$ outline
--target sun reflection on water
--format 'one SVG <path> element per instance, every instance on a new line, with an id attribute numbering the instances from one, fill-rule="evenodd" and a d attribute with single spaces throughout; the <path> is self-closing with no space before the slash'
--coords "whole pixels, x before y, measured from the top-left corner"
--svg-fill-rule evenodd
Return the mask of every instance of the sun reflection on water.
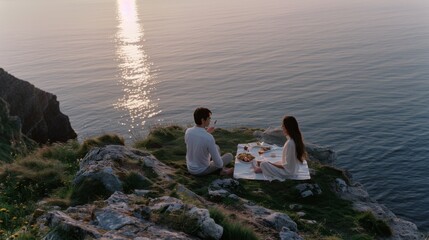
<path id="1" fill-rule="evenodd" d="M 153 100 L 152 92 L 155 88 L 154 76 L 151 72 L 151 64 L 143 48 L 144 34 L 137 12 L 136 0 L 117 0 L 117 17 L 118 23 L 116 38 L 116 53 L 120 75 L 119 81 L 123 88 L 124 94 L 122 98 L 118 99 L 115 108 L 125 110 L 125 115 L 121 117 L 121 124 L 129 126 L 128 131 L 132 133 L 132 129 L 144 126 L 147 120 L 161 112 L 158 108 L 157 103 Z"/>

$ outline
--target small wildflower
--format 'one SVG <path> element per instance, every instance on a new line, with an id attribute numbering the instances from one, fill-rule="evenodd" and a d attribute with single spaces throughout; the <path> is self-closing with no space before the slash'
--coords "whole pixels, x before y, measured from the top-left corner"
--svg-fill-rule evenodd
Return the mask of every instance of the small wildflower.
<path id="1" fill-rule="evenodd" d="M 12 220 L 16 220 L 17 218 L 15 215 L 12 219 Z"/>

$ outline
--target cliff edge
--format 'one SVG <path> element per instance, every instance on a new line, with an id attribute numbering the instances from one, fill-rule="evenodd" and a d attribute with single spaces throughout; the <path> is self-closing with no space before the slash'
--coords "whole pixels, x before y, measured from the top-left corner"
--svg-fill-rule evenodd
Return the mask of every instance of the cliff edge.
<path id="1" fill-rule="evenodd" d="M 56 95 L 49 93 L 37 88 L 28 82 L 17 78 L 0 68 L 0 98 L 4 99 L 9 105 L 10 115 L 19 117 L 21 119 L 22 127 L 22 133 L 39 143 L 56 142 L 65 142 L 70 139 L 75 139 L 77 135 L 71 126 L 68 116 L 64 115 L 60 110 Z"/>

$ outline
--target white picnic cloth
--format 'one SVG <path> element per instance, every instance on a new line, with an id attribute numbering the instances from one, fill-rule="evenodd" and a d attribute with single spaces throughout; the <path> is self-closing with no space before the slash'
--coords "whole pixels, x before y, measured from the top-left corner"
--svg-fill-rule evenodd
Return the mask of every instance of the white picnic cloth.
<path id="1" fill-rule="evenodd" d="M 262 144 L 262 146 L 267 147 L 271 147 L 271 150 L 267 151 L 261 155 L 257 152 L 260 150 L 260 144 L 254 143 L 249 143 L 247 144 L 238 144 L 237 149 L 237 153 L 235 157 L 235 163 L 233 177 L 236 179 L 264 180 L 267 180 L 262 173 L 255 173 L 252 166 L 252 162 L 244 162 L 238 159 L 237 158 L 238 154 L 245 152 L 252 154 L 256 158 L 252 161 L 267 161 L 274 162 L 281 161 L 282 155 L 282 147 L 275 145 Z M 305 180 L 310 179 L 309 169 L 306 161 L 301 165 L 297 175 L 293 180 Z M 248 151 L 244 150 L 245 145 L 248 147 Z"/>

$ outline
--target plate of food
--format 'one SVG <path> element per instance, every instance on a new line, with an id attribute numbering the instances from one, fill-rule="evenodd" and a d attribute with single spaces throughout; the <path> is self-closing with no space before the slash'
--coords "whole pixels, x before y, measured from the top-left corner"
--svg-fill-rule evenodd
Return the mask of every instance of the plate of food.
<path id="1" fill-rule="evenodd" d="M 247 153 L 241 153 L 237 155 L 237 159 L 241 161 L 246 163 L 250 163 L 254 158 L 255 160 L 255 156 L 251 155 L 253 154 Z"/>
<path id="2" fill-rule="evenodd" d="M 259 154 L 262 154 L 271 150 L 273 149 L 269 146 L 259 146 L 260 149 L 258 151 Z"/>

